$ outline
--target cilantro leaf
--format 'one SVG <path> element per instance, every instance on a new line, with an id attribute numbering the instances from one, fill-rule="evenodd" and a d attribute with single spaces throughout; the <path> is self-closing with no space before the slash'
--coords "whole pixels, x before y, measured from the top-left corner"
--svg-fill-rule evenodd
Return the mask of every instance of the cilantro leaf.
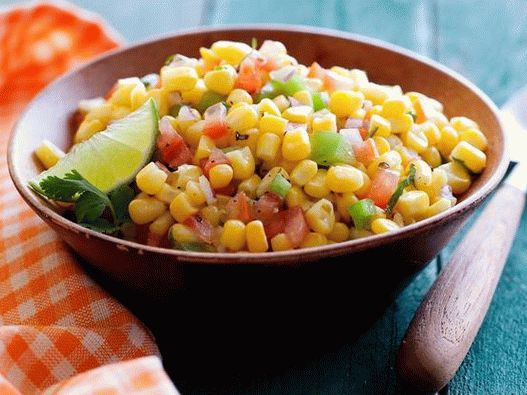
<path id="1" fill-rule="evenodd" d="M 109 198 L 112 203 L 117 223 L 121 224 L 129 221 L 128 210 L 128 205 L 133 199 L 135 195 L 134 191 L 129 185 L 124 185 L 109 193 Z"/>
<path id="2" fill-rule="evenodd" d="M 386 209 L 385 210 L 386 213 L 389 214 L 391 213 L 396 204 L 403 192 L 405 188 L 414 183 L 416 170 L 415 165 L 411 164 L 409 169 L 408 176 L 403 180 L 399 183 L 395 191 L 390 198 Z"/>
<path id="3" fill-rule="evenodd" d="M 112 234 L 116 232 L 120 229 L 119 227 L 114 225 L 109 221 L 106 219 L 102 218 L 98 218 L 93 221 L 89 222 L 84 222 L 80 223 L 80 225 L 86 228 L 99 232 L 107 234 Z"/>

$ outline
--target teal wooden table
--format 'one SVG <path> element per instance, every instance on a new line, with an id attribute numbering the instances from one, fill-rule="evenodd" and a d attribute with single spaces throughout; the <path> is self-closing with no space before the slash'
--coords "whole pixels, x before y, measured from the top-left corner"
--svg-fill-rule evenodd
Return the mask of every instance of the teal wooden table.
<path id="1" fill-rule="evenodd" d="M 329 0 L 269 0 L 265 1 L 235 0 L 202 0 L 109 2 L 105 0 L 74 0 L 76 4 L 100 13 L 130 42 L 157 34 L 196 26 L 238 23 L 286 23 L 322 26 L 379 38 L 407 48 L 436 60 L 456 70 L 477 84 L 499 105 L 527 82 L 527 1 L 518 0 L 487 2 L 472 0 L 381 0 L 363 1 Z M 306 359 L 283 367 L 279 371 L 255 377 L 248 383 L 236 376 L 219 379 L 207 368 L 190 378 L 180 371 L 169 371 L 182 393 L 291 394 L 369 394 L 400 392 L 394 368 L 398 345 L 418 305 L 438 274 L 459 239 L 460 234 L 444 251 L 440 257 L 426 267 L 361 334 Z M 527 394 L 527 267 L 526 263 L 527 231 L 527 215 L 524 215 L 516 241 L 486 319 L 466 359 L 455 377 L 443 393 L 458 394 Z M 0 5 L 11 3 L 0 0 Z"/>

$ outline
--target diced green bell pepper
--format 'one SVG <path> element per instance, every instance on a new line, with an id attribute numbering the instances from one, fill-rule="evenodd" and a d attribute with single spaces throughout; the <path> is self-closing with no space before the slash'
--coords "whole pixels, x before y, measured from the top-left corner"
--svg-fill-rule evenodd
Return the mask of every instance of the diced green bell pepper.
<path id="1" fill-rule="evenodd" d="M 328 132 L 320 131 L 314 133 L 311 138 L 311 159 L 321 165 L 326 166 L 333 165 L 338 163 L 353 164 L 354 160 L 353 149 L 346 139 L 340 134 L 333 132 Z"/>
<path id="2" fill-rule="evenodd" d="M 365 229 L 368 227 L 371 220 L 373 216 L 376 212 L 375 203 L 370 199 L 362 199 L 348 207 L 348 212 L 353 220 L 356 229 Z"/>

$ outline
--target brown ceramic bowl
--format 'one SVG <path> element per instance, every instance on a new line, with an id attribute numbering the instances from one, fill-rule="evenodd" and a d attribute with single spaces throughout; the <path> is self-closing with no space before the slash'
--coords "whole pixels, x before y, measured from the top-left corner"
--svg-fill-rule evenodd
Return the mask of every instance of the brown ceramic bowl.
<path id="1" fill-rule="evenodd" d="M 432 259 L 458 230 L 468 216 L 496 186 L 504 174 L 508 162 L 504 155 L 504 133 L 495 106 L 487 96 L 461 76 L 434 62 L 410 52 L 379 41 L 336 31 L 302 27 L 270 26 L 237 26 L 193 30 L 158 38 L 110 53 L 66 75 L 53 83 L 34 99 L 18 122 L 12 133 L 8 151 L 9 170 L 17 189 L 34 211 L 43 219 L 82 257 L 91 265 L 111 278 L 136 289 L 153 288 L 162 292 L 186 286 L 190 278 L 199 278 L 209 272 L 217 273 L 233 267 L 246 268 L 257 266 L 275 271 L 319 265 L 324 270 L 330 270 L 333 261 L 350 266 L 365 262 L 382 272 L 382 261 L 403 271 L 408 268 L 419 268 Z M 66 150 L 71 144 L 70 120 L 79 100 L 104 95 L 118 78 L 142 75 L 157 71 L 168 54 L 179 53 L 197 57 L 199 47 L 208 46 L 215 41 L 223 39 L 250 42 L 254 36 L 261 43 L 265 38 L 282 41 L 292 55 L 305 65 L 315 61 L 325 66 L 339 65 L 367 70 L 370 80 L 380 83 L 401 85 L 404 91 L 419 91 L 444 103 L 446 116 L 465 115 L 480 123 L 489 141 L 487 167 L 456 206 L 441 214 L 390 233 L 321 247 L 275 253 L 196 253 L 157 248 L 126 241 L 86 229 L 62 217 L 27 187 L 28 181 L 42 170 L 32 153 L 42 139 L 46 138 Z"/>

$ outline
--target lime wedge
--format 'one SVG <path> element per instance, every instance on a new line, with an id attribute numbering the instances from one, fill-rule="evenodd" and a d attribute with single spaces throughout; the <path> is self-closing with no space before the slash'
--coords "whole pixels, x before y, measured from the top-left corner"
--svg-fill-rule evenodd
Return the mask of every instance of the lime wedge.
<path id="1" fill-rule="evenodd" d="M 103 192 L 107 193 L 124 184 L 130 183 L 139 171 L 150 159 L 156 146 L 156 138 L 158 134 L 158 114 L 154 100 L 150 98 L 143 106 L 133 113 L 109 125 L 106 130 L 94 135 L 89 139 L 77 145 L 55 165 L 30 181 L 30 186 L 38 191 L 41 180 L 49 176 L 56 176 L 61 178 L 67 173 L 76 170 L 93 185 Z"/>

